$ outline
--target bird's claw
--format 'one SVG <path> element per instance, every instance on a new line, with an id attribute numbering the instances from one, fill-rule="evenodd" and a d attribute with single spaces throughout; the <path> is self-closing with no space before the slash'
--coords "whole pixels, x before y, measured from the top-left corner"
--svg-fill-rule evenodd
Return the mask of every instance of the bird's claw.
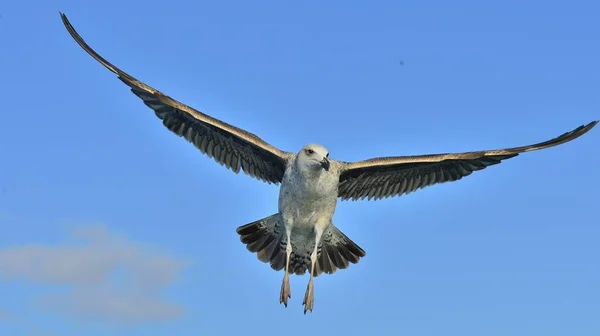
<path id="1" fill-rule="evenodd" d="M 287 309 L 288 302 L 288 299 L 291 298 L 291 291 L 288 274 L 287 276 L 287 273 L 284 277 L 281 288 L 280 297 L 280 305 L 282 302 Z"/>
<path id="2" fill-rule="evenodd" d="M 303 302 L 304 308 L 304 313 L 306 316 L 307 311 L 308 311 L 312 312 L 314 304 L 314 295 L 312 281 L 310 281 L 307 288 L 304 298 Z"/>

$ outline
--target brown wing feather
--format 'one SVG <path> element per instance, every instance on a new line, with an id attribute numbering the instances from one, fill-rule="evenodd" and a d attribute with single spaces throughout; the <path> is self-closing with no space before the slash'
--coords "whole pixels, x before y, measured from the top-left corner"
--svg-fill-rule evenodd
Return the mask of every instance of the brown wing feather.
<path id="1" fill-rule="evenodd" d="M 495 150 L 489 150 L 459 153 L 450 153 L 429 155 L 390 157 L 377 158 L 351 163 L 344 163 L 341 174 L 338 194 L 343 200 L 374 199 L 380 199 L 409 193 L 421 188 L 435 184 L 459 180 L 475 171 L 484 169 L 489 166 L 497 164 L 504 160 L 514 157 L 524 152 L 543 149 L 559 145 L 574 140 L 587 132 L 599 122 L 594 121 L 547 141 L 526 146 Z"/>
<path id="2" fill-rule="evenodd" d="M 119 79 L 129 86 L 132 92 L 154 111 L 157 116 L 170 131 L 194 144 L 201 152 L 211 157 L 220 164 L 237 173 L 242 170 L 249 175 L 269 183 L 277 183 L 281 182 L 285 169 L 287 159 L 292 154 L 280 150 L 253 134 L 207 115 L 168 96 L 140 81 L 113 65 L 94 51 L 75 30 L 65 15 L 60 13 L 63 22 L 66 28 L 75 41 L 90 55 L 109 70 L 118 75 Z"/>

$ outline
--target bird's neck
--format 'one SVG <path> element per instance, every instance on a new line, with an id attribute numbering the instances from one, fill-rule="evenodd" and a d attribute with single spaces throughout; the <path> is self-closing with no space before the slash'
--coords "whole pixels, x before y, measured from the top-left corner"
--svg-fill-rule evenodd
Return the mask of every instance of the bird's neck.
<path id="1" fill-rule="evenodd" d="M 299 161 L 301 160 L 296 159 L 295 162 L 295 172 L 305 178 L 308 178 L 313 179 L 318 178 L 321 174 L 323 170 L 319 167 L 318 169 L 314 167 L 309 166 Z"/>

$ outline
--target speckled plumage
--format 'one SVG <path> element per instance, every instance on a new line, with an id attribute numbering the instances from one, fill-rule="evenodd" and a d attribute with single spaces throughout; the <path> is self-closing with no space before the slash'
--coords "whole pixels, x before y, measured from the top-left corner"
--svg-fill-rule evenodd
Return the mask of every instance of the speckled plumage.
<path id="1" fill-rule="evenodd" d="M 203 113 L 172 98 L 129 75 L 96 53 L 77 33 L 64 14 L 60 13 L 64 25 L 74 40 L 91 56 L 109 70 L 117 75 L 145 105 L 151 108 L 167 129 L 190 142 L 204 154 L 236 173 L 242 172 L 266 183 L 280 184 L 279 211 L 272 215 L 236 228 L 241 240 L 251 252 L 255 252 L 259 260 L 270 264 L 275 271 L 285 269 L 279 301 L 286 305 L 290 296 L 289 274 L 303 274 L 309 270 L 310 277 L 303 303 L 305 313 L 313 308 L 313 278 L 323 273 L 332 274 L 338 269 L 345 269 L 365 256 L 365 252 L 334 226 L 332 221 L 338 199 L 346 200 L 379 199 L 406 194 L 431 185 L 460 180 L 474 172 L 517 156 L 521 153 L 553 147 L 576 139 L 593 128 L 599 121 L 594 121 L 547 141 L 531 145 L 504 149 L 442 154 L 386 157 L 353 162 L 330 160 L 327 148 L 317 144 L 309 144 L 296 153 L 280 150 L 253 134 Z"/>

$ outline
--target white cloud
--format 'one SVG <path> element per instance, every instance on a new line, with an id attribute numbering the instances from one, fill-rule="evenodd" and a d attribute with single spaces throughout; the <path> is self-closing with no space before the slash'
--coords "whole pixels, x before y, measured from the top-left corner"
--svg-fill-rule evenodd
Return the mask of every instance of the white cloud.
<path id="1" fill-rule="evenodd" d="M 38 284 L 50 284 L 67 286 L 69 291 L 40 298 L 44 306 L 75 317 L 99 319 L 116 322 L 137 322 L 175 319 L 182 314 L 183 308 L 161 298 L 161 290 L 173 282 L 186 263 L 138 243 L 132 243 L 123 237 L 112 234 L 103 226 L 89 226 L 77 230 L 72 234 L 76 241 L 70 244 L 50 245 L 30 244 L 6 248 L 0 251 L 0 276 L 6 279 L 16 279 L 29 281 Z"/>
<path id="2" fill-rule="evenodd" d="M 182 307 L 145 294 L 135 293 L 125 294 L 103 290 L 75 290 L 65 295 L 60 295 L 47 296 L 40 303 L 51 308 L 58 308 L 62 312 L 82 319 L 89 320 L 113 321 L 133 323 L 149 321 L 171 320 L 180 316 L 183 312 Z"/>

